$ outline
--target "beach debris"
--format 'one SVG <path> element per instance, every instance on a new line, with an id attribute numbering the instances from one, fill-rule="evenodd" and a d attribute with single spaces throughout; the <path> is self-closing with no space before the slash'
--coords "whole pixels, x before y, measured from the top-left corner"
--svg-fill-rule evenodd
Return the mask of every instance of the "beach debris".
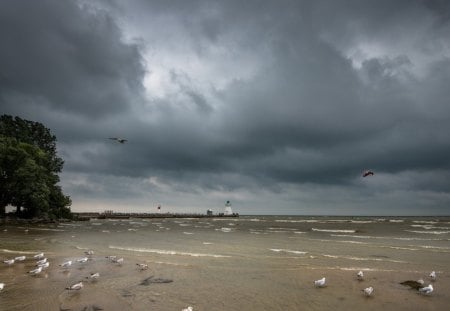
<path id="1" fill-rule="evenodd" d="M 66 288 L 68 290 L 81 290 L 83 287 L 83 282 L 81 281 L 79 282 L 74 284 Z"/>
<path id="2" fill-rule="evenodd" d="M 40 259 L 44 258 L 44 253 L 42 252 L 40 253 L 39 253 L 33 256 L 33 258 Z"/>
<path id="3" fill-rule="evenodd" d="M 27 272 L 28 273 L 34 275 L 36 275 L 42 272 L 42 267 L 39 267 L 37 268 Z"/>
<path id="4" fill-rule="evenodd" d="M 432 293 L 434 289 L 432 285 L 430 283 L 428 286 L 419 288 L 418 290 L 420 293 L 428 295 Z"/>
<path id="5" fill-rule="evenodd" d="M 148 264 L 140 263 L 135 264 L 138 266 L 140 270 L 147 270 L 148 268 Z"/>
<path id="6" fill-rule="evenodd" d="M 60 266 L 64 268 L 67 268 L 72 265 L 72 261 L 70 259 L 69 261 L 63 262 L 63 263 L 58 266 Z"/>
<path id="7" fill-rule="evenodd" d="M 4 289 L 5 285 L 4 283 L 0 283 L 0 291 Z"/>
<path id="8" fill-rule="evenodd" d="M 142 282 L 138 285 L 142 285 L 147 286 L 151 284 L 157 284 L 170 283 L 174 281 L 170 279 L 158 278 L 154 278 L 154 276 L 151 276 L 141 281 Z"/>
<path id="9" fill-rule="evenodd" d="M 17 256 L 19 257 L 15 257 L 14 260 L 17 261 L 24 261 L 26 258 L 26 256 Z"/>
<path id="10" fill-rule="evenodd" d="M 193 311 L 193 307 L 191 306 L 186 307 L 188 308 L 183 308 L 182 311 Z"/>
<path id="11" fill-rule="evenodd" d="M 314 285 L 317 287 L 324 287 L 326 282 L 326 278 L 324 276 L 323 278 L 318 280 L 314 281 Z"/>
<path id="12" fill-rule="evenodd" d="M 408 286 L 412 289 L 418 290 L 418 289 L 423 287 L 423 283 L 422 283 L 418 281 L 411 280 L 407 280 L 400 283 L 401 285 Z"/>
<path id="13" fill-rule="evenodd" d="M 3 262 L 8 265 L 10 265 L 14 264 L 15 260 L 14 259 L 10 259 L 8 260 L 4 260 Z"/>
<path id="14" fill-rule="evenodd" d="M 364 277 L 364 275 L 362 271 L 359 271 L 356 276 L 358 277 L 356 278 L 360 281 L 362 281 Z"/>
<path id="15" fill-rule="evenodd" d="M 108 139 L 113 140 L 117 141 L 117 142 L 122 144 L 128 141 L 127 140 L 127 139 L 120 138 L 116 137 L 111 137 Z"/>
<path id="16" fill-rule="evenodd" d="M 437 280 L 436 279 L 436 273 L 437 272 L 433 271 L 429 274 L 430 279 L 433 281 Z"/>
<path id="17" fill-rule="evenodd" d="M 103 308 L 97 305 L 89 305 L 87 306 L 86 306 L 82 309 L 80 310 L 85 311 L 97 311 L 104 310 Z"/>
<path id="18" fill-rule="evenodd" d="M 370 170 L 365 170 L 367 171 L 364 171 L 362 176 L 365 177 L 369 176 L 373 176 L 374 174 L 374 172 Z"/>
<path id="19" fill-rule="evenodd" d="M 365 296 L 371 296 L 374 290 L 373 287 L 368 287 L 362 290 L 363 291 Z"/>

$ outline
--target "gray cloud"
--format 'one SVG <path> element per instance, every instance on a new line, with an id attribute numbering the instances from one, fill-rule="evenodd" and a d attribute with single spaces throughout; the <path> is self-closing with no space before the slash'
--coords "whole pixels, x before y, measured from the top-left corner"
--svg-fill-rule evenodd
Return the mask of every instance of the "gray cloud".
<path id="1" fill-rule="evenodd" d="M 264 213 L 277 205 L 282 213 L 351 213 L 374 214 L 395 212 L 418 214 L 425 207 L 434 213 L 447 213 L 450 170 L 449 116 L 450 44 L 446 34 L 449 30 L 448 5 L 441 1 L 245 1 L 200 1 L 65 2 L 48 0 L 37 5 L 22 1 L 5 1 L 1 3 L 0 33 L 7 48 L 0 51 L 0 102 L 4 112 L 46 123 L 58 137 L 60 152 L 66 163 L 62 181 L 74 201 L 93 202 L 133 203 L 134 209 L 143 202 L 164 201 L 175 207 L 195 208 L 197 199 L 201 208 L 227 198 L 240 202 L 244 213 Z M 361 180 L 360 173 L 368 167 L 376 171 L 374 178 Z M 123 145 L 108 140 L 112 136 L 124 136 L 130 141 Z M 383 205 L 394 209 L 381 210 Z"/>

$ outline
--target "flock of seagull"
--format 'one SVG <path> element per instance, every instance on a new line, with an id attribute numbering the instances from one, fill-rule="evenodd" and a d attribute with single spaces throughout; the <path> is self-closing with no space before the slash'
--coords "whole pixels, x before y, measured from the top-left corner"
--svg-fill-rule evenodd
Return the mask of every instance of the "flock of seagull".
<path id="1" fill-rule="evenodd" d="M 418 291 L 420 293 L 426 295 L 430 295 L 433 291 L 434 289 L 432 284 L 427 285 L 429 286 L 424 286 L 424 280 L 422 279 L 417 280 L 419 281 L 415 281 L 419 284 Z M 326 278 L 324 277 L 322 278 L 314 281 L 315 288 L 316 287 L 321 288 L 326 286 Z M 363 294 L 368 297 L 373 295 L 374 290 L 375 289 L 371 286 L 366 288 L 362 289 Z M 364 280 L 364 275 L 363 271 L 359 271 L 356 275 L 357 280 L 361 281 Z M 429 277 L 432 282 L 436 281 L 436 273 L 437 272 L 433 271 L 429 274 Z"/>

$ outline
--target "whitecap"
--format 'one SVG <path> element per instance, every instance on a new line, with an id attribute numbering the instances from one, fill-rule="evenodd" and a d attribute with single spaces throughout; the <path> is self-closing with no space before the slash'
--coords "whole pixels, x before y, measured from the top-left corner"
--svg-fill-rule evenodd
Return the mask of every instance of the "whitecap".
<path id="1" fill-rule="evenodd" d="M 192 253 L 186 252 L 182 252 L 171 250 L 150 249 L 144 248 L 135 248 L 125 247 L 113 246 L 109 246 L 110 249 L 114 249 L 130 251 L 139 252 L 154 253 L 164 255 L 180 255 L 196 257 L 206 257 L 223 258 L 230 257 L 232 256 L 214 254 Z"/>
<path id="2" fill-rule="evenodd" d="M 195 233 L 189 232 L 183 232 L 183 234 L 187 235 L 191 235 Z"/>
<path id="3" fill-rule="evenodd" d="M 375 261 L 384 262 L 403 263 L 408 263 L 405 261 L 397 260 L 381 258 L 375 258 L 359 257 L 351 256 L 339 255 L 321 254 L 324 257 L 338 259 L 343 259 L 359 261 Z"/>
<path id="4" fill-rule="evenodd" d="M 450 233 L 450 231 L 421 231 L 409 230 L 405 230 L 405 231 L 414 233 L 425 234 L 434 234 L 438 235 L 442 234 L 446 234 Z"/>
<path id="5" fill-rule="evenodd" d="M 313 228 L 310 230 L 320 232 L 327 232 L 336 233 L 340 232 L 345 233 L 355 233 L 356 231 L 357 230 L 343 229 L 321 229 Z"/>
<path id="6" fill-rule="evenodd" d="M 300 255 L 304 255 L 308 253 L 304 251 L 291 250 L 287 249 L 286 249 L 270 249 L 271 251 L 276 252 L 290 253 Z"/>

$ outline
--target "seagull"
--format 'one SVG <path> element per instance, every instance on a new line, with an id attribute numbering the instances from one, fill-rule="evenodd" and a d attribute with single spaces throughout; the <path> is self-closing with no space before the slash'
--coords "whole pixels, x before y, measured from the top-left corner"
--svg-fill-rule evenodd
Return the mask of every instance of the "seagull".
<path id="1" fill-rule="evenodd" d="M 8 260 L 4 260 L 3 262 L 8 265 L 10 265 L 14 264 L 15 260 L 14 259 L 10 259 Z"/>
<path id="2" fill-rule="evenodd" d="M 374 172 L 369 170 L 368 170 L 364 172 L 362 176 L 365 177 L 369 176 L 373 176 L 374 174 Z"/>
<path id="3" fill-rule="evenodd" d="M 433 291 L 434 290 L 432 285 L 430 283 L 429 285 L 425 287 L 419 288 L 419 292 L 424 294 L 428 294 L 427 295 L 432 293 Z"/>
<path id="4" fill-rule="evenodd" d="M 92 279 L 90 280 L 98 279 L 100 275 L 97 271 L 96 273 L 92 273 L 87 277 L 85 278 L 88 279 Z"/>
<path id="5" fill-rule="evenodd" d="M 80 282 L 74 284 L 66 288 L 68 290 L 79 290 L 83 288 L 83 284 L 81 280 Z"/>
<path id="6" fill-rule="evenodd" d="M 72 265 L 72 261 L 70 260 L 68 261 L 67 261 L 59 265 L 60 266 L 64 268 L 67 268 Z"/>
<path id="7" fill-rule="evenodd" d="M 148 265 L 146 264 L 140 263 L 135 264 L 138 265 L 140 269 L 140 270 L 144 270 L 148 269 Z"/>
<path id="8" fill-rule="evenodd" d="M 118 258 L 120 259 L 113 259 L 113 262 L 118 263 L 120 265 L 122 265 L 124 260 L 123 258 Z"/>
<path id="9" fill-rule="evenodd" d="M 44 258 L 36 262 L 36 265 L 40 265 L 46 263 L 47 262 L 47 258 Z"/>
<path id="10" fill-rule="evenodd" d="M 418 281 L 417 279 L 417 284 L 418 282 L 421 286 L 422 285 L 424 284 L 424 280 L 423 279 L 419 279 Z"/>
<path id="11" fill-rule="evenodd" d="M 193 311 L 193 307 L 191 306 L 186 307 L 188 308 L 183 308 L 182 311 Z"/>
<path id="12" fill-rule="evenodd" d="M 33 257 L 37 259 L 40 259 L 44 257 L 44 253 L 40 253 L 33 256 Z"/>
<path id="13" fill-rule="evenodd" d="M 3 289 L 5 285 L 4 283 L 0 283 L 0 291 L 3 290 Z"/>
<path id="14" fill-rule="evenodd" d="M 363 291 L 365 296 L 371 296 L 373 292 L 374 288 L 373 290 L 373 287 L 368 287 L 362 290 Z"/>
<path id="15" fill-rule="evenodd" d="M 49 262 L 45 262 L 45 263 L 38 264 L 37 266 L 43 268 L 44 269 L 49 267 Z"/>
<path id="16" fill-rule="evenodd" d="M 122 144 L 128 141 L 127 140 L 127 139 L 120 138 L 116 137 L 111 137 L 108 139 L 114 140 Z"/>
<path id="17" fill-rule="evenodd" d="M 76 260 L 78 261 L 76 262 L 83 263 L 84 263 L 88 261 L 88 257 L 84 257 Z"/>
<path id="18" fill-rule="evenodd" d="M 429 274 L 429 276 L 433 282 L 434 281 L 436 280 L 436 273 L 437 272 L 433 271 Z"/>
<path id="19" fill-rule="evenodd" d="M 90 250 L 86 251 L 84 253 L 89 256 L 93 255 L 94 253 L 94 251 Z"/>
<path id="20" fill-rule="evenodd" d="M 38 267 L 38 268 L 32 270 L 27 273 L 33 274 L 35 275 L 40 273 L 42 271 L 42 267 Z"/>
<path id="21" fill-rule="evenodd" d="M 361 281 L 363 280 L 364 275 L 362 271 L 359 271 L 357 274 L 357 279 Z"/>
<path id="22" fill-rule="evenodd" d="M 109 256 L 104 257 L 108 259 L 110 260 L 113 261 L 117 258 L 117 256 L 111 255 Z"/>
<path id="23" fill-rule="evenodd" d="M 18 256 L 20 257 L 15 257 L 14 260 L 17 261 L 22 261 L 26 259 L 26 256 Z"/>
<path id="24" fill-rule="evenodd" d="M 314 285 L 317 287 L 324 287 L 325 285 L 326 279 L 324 276 L 322 279 L 314 281 Z"/>

